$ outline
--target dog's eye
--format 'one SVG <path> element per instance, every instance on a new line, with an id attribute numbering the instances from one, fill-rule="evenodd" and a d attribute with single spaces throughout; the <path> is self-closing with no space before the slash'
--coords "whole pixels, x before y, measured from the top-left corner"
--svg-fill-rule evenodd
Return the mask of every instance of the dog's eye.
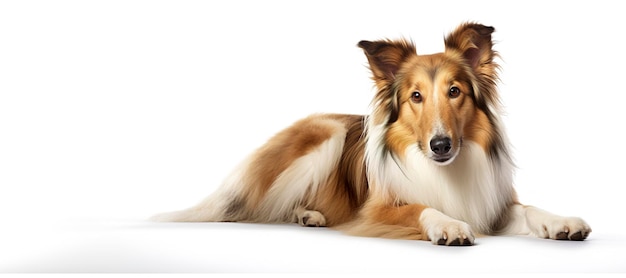
<path id="1" fill-rule="evenodd" d="M 411 100 L 415 103 L 419 103 L 422 102 L 422 97 L 420 92 L 418 91 L 414 91 L 411 96 Z"/>
<path id="2" fill-rule="evenodd" d="M 455 86 L 452 86 L 449 91 L 449 97 L 451 98 L 455 98 L 459 96 L 460 96 L 461 92 L 459 88 Z"/>

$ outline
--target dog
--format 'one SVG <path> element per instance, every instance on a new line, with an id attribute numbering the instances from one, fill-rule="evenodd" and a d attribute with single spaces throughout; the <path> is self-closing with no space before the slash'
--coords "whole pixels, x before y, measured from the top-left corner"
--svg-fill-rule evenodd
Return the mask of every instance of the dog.
<path id="1" fill-rule="evenodd" d="M 301 120 L 277 134 L 250 156 L 227 178 L 219 189 L 197 205 L 185 210 L 161 214 L 152 218 L 157 221 L 215 222 L 298 223 L 303 226 L 332 227 L 352 235 L 429 241 L 437 245 L 458 246 L 473 245 L 477 235 L 530 235 L 542 238 L 579 241 L 585 240 L 591 232 L 590 226 L 580 218 L 559 216 L 519 202 L 512 183 L 514 168 L 506 135 L 499 115 L 500 107 L 497 87 L 499 65 L 494 61 L 498 56 L 491 38 L 495 28 L 467 21 L 445 37 L 445 49 L 442 53 L 418 55 L 412 42 L 403 39 L 397 40 L 359 41 L 358 46 L 365 52 L 376 88 L 369 115 L 315 114 Z"/>

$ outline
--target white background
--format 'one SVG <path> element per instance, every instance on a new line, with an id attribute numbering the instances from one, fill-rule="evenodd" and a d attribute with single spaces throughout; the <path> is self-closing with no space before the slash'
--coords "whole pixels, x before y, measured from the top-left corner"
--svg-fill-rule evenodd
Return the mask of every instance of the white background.
<path id="1" fill-rule="evenodd" d="M 0 3 L 0 242 L 0 272 L 262 272 L 305 271 L 341 272 L 448 271 L 626 271 L 620 254 L 624 247 L 624 132 L 625 108 L 623 10 L 617 1 L 518 2 L 494 1 L 103 1 L 5 1 Z M 443 51 L 443 37 L 467 19 L 494 26 L 495 49 L 501 53 L 501 95 L 506 112 L 504 119 L 518 165 L 515 183 L 521 200 L 557 213 L 584 217 L 594 230 L 586 243 L 556 242 L 524 238 L 479 238 L 477 246 L 465 249 L 436 247 L 426 243 L 348 237 L 327 229 L 304 229 L 291 225 L 213 224 L 157 224 L 144 222 L 151 214 L 190 207 L 213 191 L 240 160 L 275 133 L 299 118 L 315 112 L 367 113 L 373 89 L 363 52 L 355 46 L 359 40 L 411 37 L 421 54 Z"/>

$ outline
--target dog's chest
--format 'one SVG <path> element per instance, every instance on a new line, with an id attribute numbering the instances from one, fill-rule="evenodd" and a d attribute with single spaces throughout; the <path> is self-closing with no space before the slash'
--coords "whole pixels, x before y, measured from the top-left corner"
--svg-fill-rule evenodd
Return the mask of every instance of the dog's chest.
<path id="1" fill-rule="evenodd" d="M 490 160 L 478 145 L 468 142 L 455 160 L 451 164 L 444 166 L 435 165 L 416 150 L 408 150 L 406 159 L 399 161 L 396 157 L 395 161 L 386 163 L 386 184 L 393 193 L 407 203 L 420 203 L 436 209 L 456 219 L 465 221 L 478 231 L 488 233 L 500 216 L 506 206 L 512 199 L 512 188 L 509 174 L 501 172 L 508 170 Z"/>

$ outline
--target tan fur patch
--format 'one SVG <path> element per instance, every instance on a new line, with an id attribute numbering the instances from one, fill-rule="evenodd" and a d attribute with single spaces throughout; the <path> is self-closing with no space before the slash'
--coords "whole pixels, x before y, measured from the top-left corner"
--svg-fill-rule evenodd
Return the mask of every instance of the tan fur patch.
<path id="1" fill-rule="evenodd" d="M 306 118 L 295 123 L 290 127 L 277 134 L 255 153 L 250 166 L 246 184 L 250 185 L 247 189 L 246 200 L 249 208 L 256 207 L 277 177 L 281 173 L 295 160 L 309 152 L 329 138 L 336 130 L 336 126 L 332 119 L 327 116 L 321 115 L 315 115 Z"/>
<path id="2" fill-rule="evenodd" d="M 476 110 L 473 118 L 469 125 L 466 126 L 464 132 L 467 139 L 473 141 L 477 143 L 482 147 L 485 152 L 488 152 L 493 140 L 493 128 L 484 112 Z"/>
<path id="3" fill-rule="evenodd" d="M 394 205 L 387 201 L 375 199 L 369 200 L 361 210 L 358 218 L 354 221 L 339 227 L 342 230 L 350 234 L 361 236 L 381 237 L 399 239 L 424 240 L 428 240 L 428 237 L 423 230 L 419 218 L 422 211 L 429 207 L 419 204 L 406 204 Z"/>

